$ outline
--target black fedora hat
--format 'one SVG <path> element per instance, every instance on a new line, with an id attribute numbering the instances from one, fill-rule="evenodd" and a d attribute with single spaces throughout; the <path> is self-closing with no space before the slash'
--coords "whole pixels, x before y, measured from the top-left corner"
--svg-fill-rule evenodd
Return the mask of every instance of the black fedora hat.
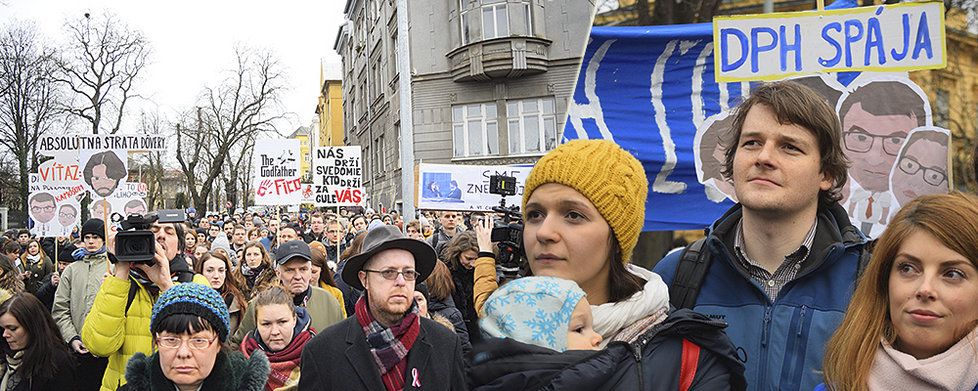
<path id="1" fill-rule="evenodd" d="M 359 254 L 350 258 L 343 269 L 342 278 L 347 284 L 361 290 L 365 290 L 358 277 L 358 273 L 366 262 L 376 254 L 389 249 L 400 249 L 408 251 L 414 256 L 416 270 L 418 274 L 416 284 L 424 281 L 433 271 L 437 257 L 435 251 L 428 243 L 414 239 L 406 238 L 396 226 L 385 225 L 368 231 L 363 241 L 363 251 Z"/>

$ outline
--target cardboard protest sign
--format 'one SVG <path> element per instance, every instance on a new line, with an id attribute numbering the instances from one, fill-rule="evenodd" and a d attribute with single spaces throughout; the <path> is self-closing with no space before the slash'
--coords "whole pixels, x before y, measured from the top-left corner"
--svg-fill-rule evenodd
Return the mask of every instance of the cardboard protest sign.
<path id="1" fill-rule="evenodd" d="M 710 225 L 735 203 L 735 188 L 721 173 L 725 150 L 722 142 L 731 127 L 733 110 L 760 82 L 718 83 L 715 77 L 713 31 L 710 24 L 654 27 L 594 27 L 585 53 L 576 89 L 568 110 L 568 119 L 563 135 L 564 140 L 596 138 L 613 140 L 638 158 L 645 168 L 650 187 L 643 230 L 701 229 Z M 930 105 L 925 94 L 903 74 L 837 72 L 792 78 L 822 96 L 839 115 L 842 126 L 842 145 L 852 164 L 841 204 L 848 209 L 854 224 L 870 236 L 881 232 L 890 216 L 910 197 L 936 191 L 947 191 L 946 169 L 934 164 L 934 156 L 914 155 L 920 167 L 899 156 L 911 134 L 922 128 L 934 130 Z M 931 144 L 935 138 L 932 131 L 928 141 L 919 142 L 946 158 L 948 142 Z M 917 176 L 919 180 L 899 179 L 902 175 Z"/>
<path id="2" fill-rule="evenodd" d="M 263 140 L 255 145 L 254 152 L 254 175 L 255 205 L 298 205 L 302 200 L 300 174 L 299 150 L 300 144 L 299 140 L 287 139 Z"/>
<path id="3" fill-rule="evenodd" d="M 90 150 L 84 149 L 79 151 L 79 165 L 82 169 L 82 184 L 86 190 L 92 193 L 94 197 L 109 197 L 118 189 L 120 184 L 125 182 L 128 176 L 127 159 L 127 150 Z"/>
<path id="4" fill-rule="evenodd" d="M 946 66 L 946 45 L 944 33 L 944 4 L 939 2 L 905 3 L 840 10 L 814 11 L 716 17 L 713 22 L 713 40 L 717 51 L 715 64 L 716 80 L 724 82 L 764 80 L 776 80 L 793 75 L 806 75 L 822 72 L 859 71 L 891 72 L 942 68 Z"/>
<path id="5" fill-rule="evenodd" d="M 467 211 L 474 210 L 489 211 L 492 207 L 500 205 L 500 196 L 489 192 L 489 178 L 493 175 L 500 175 L 516 177 L 517 188 L 514 196 L 507 197 L 507 204 L 520 204 L 522 197 L 523 185 L 532 167 L 531 165 L 461 165 L 420 163 L 417 176 L 418 183 L 417 190 L 418 209 Z"/>
<path id="6" fill-rule="evenodd" d="M 362 162 L 360 146 L 348 146 L 344 147 L 325 147 L 317 148 L 314 157 L 314 171 L 313 176 L 315 191 L 315 202 L 317 206 L 364 206 L 366 192 L 362 183 Z"/>
<path id="7" fill-rule="evenodd" d="M 33 224 L 30 232 L 38 237 L 68 236 L 74 227 L 80 225 L 80 213 L 79 198 L 85 194 L 81 185 L 70 186 L 70 183 L 52 181 L 48 182 L 42 181 L 40 174 L 29 174 L 29 183 L 28 212 Z"/>
<path id="8" fill-rule="evenodd" d="M 71 153 L 77 154 L 78 150 L 78 140 L 77 135 L 60 135 L 56 136 L 48 135 L 46 136 L 41 136 L 38 140 L 38 149 L 40 153 L 46 156 L 54 156 L 58 154 Z"/>

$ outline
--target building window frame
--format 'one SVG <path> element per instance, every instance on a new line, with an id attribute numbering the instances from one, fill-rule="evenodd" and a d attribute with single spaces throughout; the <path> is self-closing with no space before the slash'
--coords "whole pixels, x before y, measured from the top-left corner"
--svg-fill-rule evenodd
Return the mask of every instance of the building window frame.
<path id="1" fill-rule="evenodd" d="M 452 122 L 453 156 L 457 158 L 488 156 L 499 156 L 499 125 L 498 112 L 495 101 L 452 105 Z"/>
<path id="2" fill-rule="evenodd" d="M 510 100 L 506 102 L 506 113 L 509 143 L 509 153 L 514 155 L 523 154 L 537 154 L 544 153 L 556 147 L 558 126 L 555 107 L 556 99 L 551 95 L 542 97 Z M 536 147 L 532 145 L 535 141 Z"/>

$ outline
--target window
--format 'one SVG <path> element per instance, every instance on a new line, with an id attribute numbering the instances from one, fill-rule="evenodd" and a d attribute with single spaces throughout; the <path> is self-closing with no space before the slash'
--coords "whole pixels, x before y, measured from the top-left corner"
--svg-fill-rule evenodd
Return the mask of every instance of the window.
<path id="1" fill-rule="evenodd" d="M 949 95 L 947 90 L 942 89 L 938 89 L 936 95 L 936 105 L 937 111 L 934 117 L 934 124 L 940 127 L 947 128 L 949 121 Z"/>
<path id="2" fill-rule="evenodd" d="M 498 130 L 496 106 L 494 102 L 453 106 L 453 140 L 455 157 L 498 155 Z"/>
<path id="3" fill-rule="evenodd" d="M 461 44 L 462 46 L 466 45 L 470 42 L 470 38 L 471 14 L 472 14 L 471 10 L 464 10 L 464 0 L 459 0 L 460 26 Z"/>
<path id="4" fill-rule="evenodd" d="M 400 159 L 401 135 L 399 122 L 394 126 L 394 131 L 397 136 L 397 144 L 392 149 L 394 153 L 394 157 L 393 157 L 395 164 L 395 169 L 401 169 L 402 167 Z"/>
<path id="5" fill-rule="evenodd" d="M 508 121 L 509 150 L 510 154 L 545 152 L 556 147 L 556 120 L 554 102 L 554 98 L 550 97 L 544 98 L 534 98 L 507 102 L 507 110 L 506 114 Z"/>
<path id="6" fill-rule="evenodd" d="M 381 135 L 375 139 L 373 147 L 374 154 L 371 159 L 374 161 L 375 167 L 374 171 L 375 175 L 380 176 L 385 172 L 386 172 L 388 168 L 385 161 L 385 154 L 384 137 L 385 136 Z"/>
<path id="7" fill-rule="evenodd" d="M 482 8 L 483 35 L 483 39 L 488 39 L 500 37 L 504 37 L 509 35 L 509 28 L 507 8 L 506 3 L 485 5 Z"/>

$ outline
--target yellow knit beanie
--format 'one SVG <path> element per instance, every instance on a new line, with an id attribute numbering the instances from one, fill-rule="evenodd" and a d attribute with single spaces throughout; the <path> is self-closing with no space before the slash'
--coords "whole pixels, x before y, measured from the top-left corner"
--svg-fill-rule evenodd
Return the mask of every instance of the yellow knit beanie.
<path id="1" fill-rule="evenodd" d="M 610 226 L 618 241 L 623 261 L 629 262 L 643 225 L 645 216 L 645 204 L 648 191 L 648 183 L 644 169 L 637 159 L 612 141 L 602 140 L 575 140 L 559 146 L 542 157 L 534 166 L 526 180 L 522 206 L 525 211 L 527 201 L 538 186 L 549 183 L 557 183 L 573 188 L 591 201 Z"/>

